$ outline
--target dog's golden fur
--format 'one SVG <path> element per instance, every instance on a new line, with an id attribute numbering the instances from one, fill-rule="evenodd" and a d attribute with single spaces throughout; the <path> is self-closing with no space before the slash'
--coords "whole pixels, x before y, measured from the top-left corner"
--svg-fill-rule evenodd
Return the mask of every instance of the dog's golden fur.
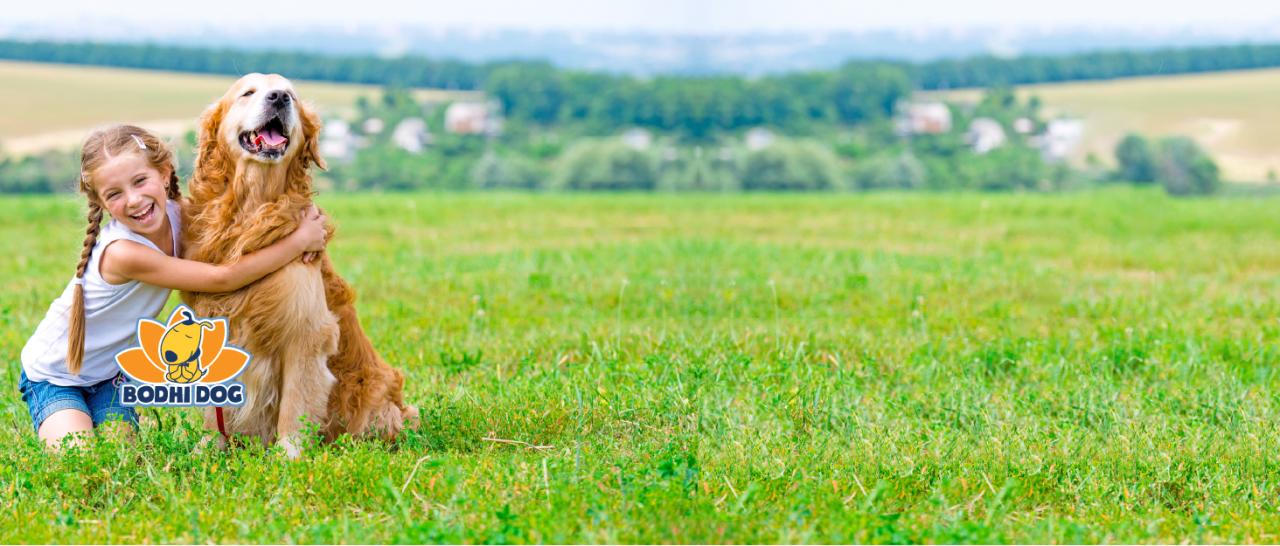
<path id="1" fill-rule="evenodd" d="M 343 433 L 393 439 L 406 424 L 415 424 L 418 410 L 403 401 L 403 375 L 381 359 L 362 330 L 354 308 L 355 292 L 334 270 L 326 252 L 310 264 L 298 260 L 238 291 L 219 294 L 183 292 L 182 299 L 204 316 L 228 316 L 232 330 L 229 342 L 249 350 L 254 359 L 239 379 L 246 384 L 246 405 L 225 410 L 228 432 L 254 435 L 268 443 L 279 442 L 292 454 L 297 454 L 293 437 L 300 428 L 301 417 L 316 422 L 329 440 Z M 213 263 L 227 263 L 285 237 L 295 229 L 299 213 L 312 202 L 310 166 L 325 166 L 318 152 L 320 121 L 308 107 L 295 99 L 296 122 L 289 129 L 287 151 L 276 161 L 264 161 L 241 148 L 237 140 L 241 118 L 249 117 L 245 89 L 272 87 L 294 92 L 284 77 L 251 74 L 236 82 L 220 100 L 209 107 L 201 119 L 197 162 L 184 212 L 183 237 L 186 258 Z M 211 410 L 206 412 L 206 426 L 216 429 Z"/>

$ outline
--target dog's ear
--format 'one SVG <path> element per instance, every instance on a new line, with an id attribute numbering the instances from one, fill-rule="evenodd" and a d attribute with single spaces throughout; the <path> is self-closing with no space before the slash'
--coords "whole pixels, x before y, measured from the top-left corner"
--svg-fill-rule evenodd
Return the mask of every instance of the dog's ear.
<path id="1" fill-rule="evenodd" d="M 322 129 L 322 123 L 319 117 L 310 105 L 299 103 L 298 111 L 301 119 L 305 145 L 301 151 L 299 158 L 304 169 L 308 167 L 313 163 L 322 170 L 327 170 L 327 166 L 320 153 L 320 133 Z"/>
<path id="2" fill-rule="evenodd" d="M 201 117 L 197 145 L 197 164 L 214 159 L 219 146 L 218 135 L 222 120 L 226 110 L 226 103 L 221 99 L 206 108 Z"/>

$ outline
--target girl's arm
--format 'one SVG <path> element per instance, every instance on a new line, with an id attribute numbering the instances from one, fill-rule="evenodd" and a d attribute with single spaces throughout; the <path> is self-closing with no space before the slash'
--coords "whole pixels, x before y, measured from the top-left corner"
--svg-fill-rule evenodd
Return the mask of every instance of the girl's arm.
<path id="1" fill-rule="evenodd" d="M 109 245 L 102 256 L 100 265 L 102 276 L 110 282 L 136 280 L 149 284 L 177 290 L 211 293 L 233 291 L 253 282 L 289 263 L 305 252 L 316 252 L 323 249 L 325 232 L 324 227 L 325 217 L 316 210 L 309 209 L 295 231 L 280 241 L 254 252 L 244 255 L 235 263 L 218 265 L 172 257 L 133 241 L 122 240 Z"/>

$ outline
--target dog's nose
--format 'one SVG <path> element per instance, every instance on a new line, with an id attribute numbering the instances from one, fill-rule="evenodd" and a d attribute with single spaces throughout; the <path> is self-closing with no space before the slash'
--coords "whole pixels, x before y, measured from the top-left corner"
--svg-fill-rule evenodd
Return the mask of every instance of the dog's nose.
<path id="1" fill-rule="evenodd" d="M 290 95 L 286 92 L 282 91 L 272 91 L 267 94 L 266 99 L 269 104 L 277 107 L 281 107 L 287 104 L 291 101 Z"/>

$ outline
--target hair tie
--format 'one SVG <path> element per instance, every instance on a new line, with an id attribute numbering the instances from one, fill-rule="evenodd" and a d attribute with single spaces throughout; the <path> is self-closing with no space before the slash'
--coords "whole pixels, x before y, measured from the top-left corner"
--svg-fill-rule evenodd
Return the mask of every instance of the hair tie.
<path id="1" fill-rule="evenodd" d="M 135 141 L 138 145 L 141 150 L 147 150 L 147 147 L 141 138 L 137 135 L 130 135 Z"/>
<path id="2" fill-rule="evenodd" d="M 83 277 L 73 277 L 72 284 L 74 285 L 78 285 L 82 286 L 86 283 Z"/>

